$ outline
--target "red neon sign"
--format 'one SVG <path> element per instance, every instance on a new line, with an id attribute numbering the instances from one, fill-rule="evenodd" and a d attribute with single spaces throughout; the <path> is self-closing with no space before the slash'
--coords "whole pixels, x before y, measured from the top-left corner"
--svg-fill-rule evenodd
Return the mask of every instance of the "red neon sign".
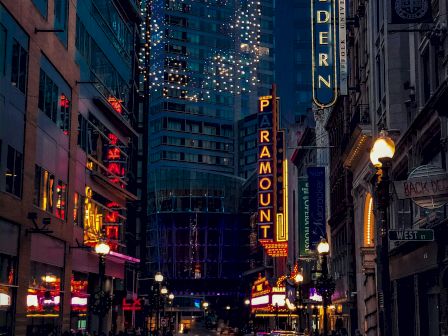
<path id="1" fill-rule="evenodd" d="M 123 110 L 122 108 L 122 104 L 120 104 L 124 101 L 115 97 L 110 96 L 108 99 L 108 101 L 112 107 L 117 113 L 122 114 Z"/>
<path id="2" fill-rule="evenodd" d="M 129 302 L 124 298 L 123 297 L 122 306 L 123 311 L 140 311 L 142 308 L 142 303 L 140 298 L 132 299 L 131 302 Z"/>

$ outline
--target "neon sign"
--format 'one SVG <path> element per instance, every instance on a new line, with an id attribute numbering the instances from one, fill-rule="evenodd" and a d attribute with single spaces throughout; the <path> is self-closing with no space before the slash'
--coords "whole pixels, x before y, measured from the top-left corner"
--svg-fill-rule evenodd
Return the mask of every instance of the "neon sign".
<path id="1" fill-rule="evenodd" d="M 273 241 L 273 230 L 276 194 L 275 193 L 276 186 L 274 182 L 274 131 L 274 125 L 273 100 L 272 96 L 259 97 L 258 132 L 258 215 L 259 237 L 260 241 Z"/>
<path id="2" fill-rule="evenodd" d="M 312 62 L 313 92 L 313 100 L 316 105 L 321 108 L 331 107 L 335 102 L 337 97 L 336 53 L 336 36 L 335 13 L 335 0 L 311 0 L 312 26 Z"/>
<path id="3" fill-rule="evenodd" d="M 269 256 L 276 257 L 283 257 L 287 256 L 288 225 L 287 196 L 287 163 L 284 152 L 285 140 L 285 136 L 284 131 L 278 130 L 277 103 L 274 90 L 273 96 L 264 96 L 259 98 L 258 121 L 258 215 L 258 238 Z"/>
<path id="4" fill-rule="evenodd" d="M 128 302 L 125 297 L 124 299 L 123 297 L 122 306 L 123 311 L 140 311 L 142 308 L 142 303 L 140 298 L 132 299 L 131 302 Z"/>
<path id="5" fill-rule="evenodd" d="M 122 114 L 123 110 L 122 105 L 123 100 L 117 98 L 112 96 L 110 96 L 107 100 L 112 107 L 117 113 Z"/>
<path id="6" fill-rule="evenodd" d="M 125 169 L 123 166 L 124 161 L 122 157 L 122 152 L 118 145 L 118 137 L 110 132 L 108 136 L 109 142 L 106 149 L 106 161 L 105 159 L 107 169 L 110 173 L 114 175 L 108 179 L 113 183 L 119 183 L 121 178 L 125 175 Z"/>

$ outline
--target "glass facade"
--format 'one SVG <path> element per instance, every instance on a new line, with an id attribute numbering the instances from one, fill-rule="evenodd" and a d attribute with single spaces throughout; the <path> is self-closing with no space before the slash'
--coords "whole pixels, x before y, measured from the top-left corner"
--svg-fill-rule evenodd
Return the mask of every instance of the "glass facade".
<path id="1" fill-rule="evenodd" d="M 151 46 L 148 67 L 142 70 L 144 80 L 149 82 L 148 86 L 151 99 L 149 110 L 149 170 L 148 174 L 149 224 L 147 229 L 148 259 L 148 272 L 162 271 L 170 280 L 196 280 L 196 285 L 191 286 L 201 292 L 206 289 L 198 283 L 212 279 L 227 279 L 236 280 L 239 274 L 248 269 L 247 261 L 241 255 L 248 246 L 248 235 L 241 230 L 248 225 L 248 218 L 237 214 L 241 187 L 244 180 L 238 172 L 238 127 L 237 120 L 256 111 L 256 99 L 259 93 L 267 94 L 273 79 L 273 55 L 268 52 L 272 46 L 272 1 L 257 2 L 252 0 L 234 1 L 219 0 L 209 1 L 188 1 L 155 0 L 146 11 L 151 14 L 150 40 Z M 175 289 L 191 285 L 182 281 Z M 222 285 L 223 290 L 232 291 L 231 286 Z M 145 65 L 145 51 L 139 56 Z M 264 2 L 271 10 L 264 12 Z M 141 37 L 148 36 L 144 28 Z"/>
<path id="2" fill-rule="evenodd" d="M 275 71 L 278 88 L 277 94 L 280 98 L 280 107 L 282 115 L 282 122 L 303 124 L 306 120 L 313 122 L 310 114 L 311 104 L 311 94 L 312 90 L 311 71 L 312 67 L 311 60 L 311 6 L 309 1 L 304 1 L 294 0 L 292 1 L 278 1 L 275 10 L 275 16 L 283 19 L 277 21 L 274 32 L 277 52 L 276 58 Z M 287 126 L 282 124 L 283 127 Z"/>

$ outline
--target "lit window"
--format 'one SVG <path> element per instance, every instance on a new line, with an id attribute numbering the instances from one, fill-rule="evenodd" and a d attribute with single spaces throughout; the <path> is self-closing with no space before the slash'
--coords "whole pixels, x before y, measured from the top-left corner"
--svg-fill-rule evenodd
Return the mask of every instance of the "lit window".
<path id="1" fill-rule="evenodd" d="M 59 180 L 58 183 L 56 190 L 57 197 L 56 204 L 56 216 L 61 219 L 64 220 L 66 219 L 66 201 L 67 189 L 66 184 Z"/>
<path id="2" fill-rule="evenodd" d="M 35 170 L 35 187 L 34 204 L 43 210 L 47 211 L 51 213 L 53 210 L 53 204 L 54 184 L 55 178 L 53 174 L 42 168 L 36 165 Z"/>

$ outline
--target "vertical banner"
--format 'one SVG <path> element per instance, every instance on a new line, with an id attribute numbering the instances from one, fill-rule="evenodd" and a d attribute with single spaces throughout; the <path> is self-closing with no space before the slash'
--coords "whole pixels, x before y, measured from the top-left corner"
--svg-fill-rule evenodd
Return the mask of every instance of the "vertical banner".
<path id="1" fill-rule="evenodd" d="M 338 0 L 339 2 L 338 10 L 339 18 L 339 35 L 338 33 L 339 39 L 339 71 L 340 75 L 339 77 L 340 95 L 348 95 L 348 78 L 347 55 L 346 32 L 346 0 Z"/>
<path id="2" fill-rule="evenodd" d="M 324 108 L 332 106 L 335 102 L 337 98 L 337 72 L 336 41 L 335 8 L 335 0 L 311 0 L 312 30 L 312 72 L 313 102 L 320 108 Z"/>
<path id="3" fill-rule="evenodd" d="M 325 167 L 308 167 L 307 169 L 309 188 L 310 233 L 310 245 L 312 246 L 317 245 L 321 238 L 326 236 L 326 226 L 325 203 Z"/>
<path id="4" fill-rule="evenodd" d="M 310 230 L 309 207 L 309 188 L 307 179 L 301 178 L 298 183 L 299 199 L 299 252 L 299 256 L 307 256 L 310 251 Z"/>

